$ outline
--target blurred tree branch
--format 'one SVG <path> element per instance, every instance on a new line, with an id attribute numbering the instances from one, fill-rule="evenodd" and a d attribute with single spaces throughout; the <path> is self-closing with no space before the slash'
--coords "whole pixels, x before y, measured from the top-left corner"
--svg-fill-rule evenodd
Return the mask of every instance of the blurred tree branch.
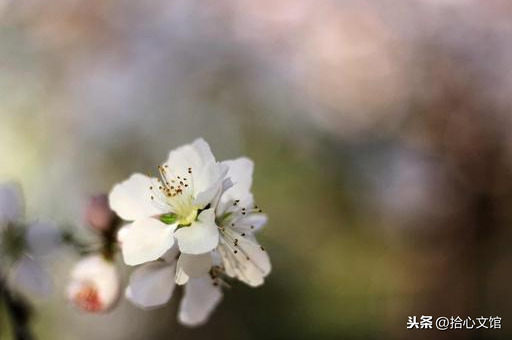
<path id="1" fill-rule="evenodd" d="M 29 325 L 32 314 L 32 309 L 29 303 L 19 295 L 12 292 L 7 286 L 4 280 L 0 278 L 0 303 L 4 302 L 6 313 L 11 322 L 13 331 L 14 339 L 19 340 L 31 340 L 35 339 L 30 329 Z"/>

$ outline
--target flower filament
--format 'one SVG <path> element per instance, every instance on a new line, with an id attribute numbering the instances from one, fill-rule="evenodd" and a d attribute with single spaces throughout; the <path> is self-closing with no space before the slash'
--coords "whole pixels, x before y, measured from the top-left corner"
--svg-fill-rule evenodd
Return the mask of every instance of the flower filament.
<path id="1" fill-rule="evenodd" d="M 188 226 L 196 220 L 200 207 L 194 204 L 195 199 L 193 189 L 192 167 L 187 168 L 187 175 L 182 174 L 178 175 L 171 170 L 167 164 L 157 167 L 160 177 L 156 179 L 156 183 L 152 183 L 150 187 L 151 195 L 151 200 L 162 209 L 171 211 L 175 218 L 169 219 L 170 214 L 162 215 L 167 217 L 160 219 L 165 223 L 173 222 L 177 221 L 180 226 Z"/>

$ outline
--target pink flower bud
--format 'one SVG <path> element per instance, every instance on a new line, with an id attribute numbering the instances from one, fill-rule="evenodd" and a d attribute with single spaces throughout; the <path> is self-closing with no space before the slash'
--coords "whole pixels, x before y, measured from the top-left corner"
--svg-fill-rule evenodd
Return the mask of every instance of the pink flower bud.
<path id="1" fill-rule="evenodd" d="M 107 195 L 101 194 L 99 195 L 91 196 L 86 207 L 85 216 L 85 221 L 95 230 L 104 232 L 111 228 L 115 218 L 114 212 L 110 209 Z"/>

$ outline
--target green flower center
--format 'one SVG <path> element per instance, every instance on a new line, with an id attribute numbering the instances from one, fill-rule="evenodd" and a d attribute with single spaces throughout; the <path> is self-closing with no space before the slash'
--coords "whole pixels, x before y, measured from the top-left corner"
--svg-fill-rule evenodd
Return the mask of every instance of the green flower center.
<path id="1" fill-rule="evenodd" d="M 198 214 L 198 210 L 196 209 L 194 209 L 190 211 L 188 215 L 184 216 L 185 215 L 180 216 L 179 221 L 178 219 L 179 225 L 185 226 L 188 226 L 192 224 L 196 219 Z"/>

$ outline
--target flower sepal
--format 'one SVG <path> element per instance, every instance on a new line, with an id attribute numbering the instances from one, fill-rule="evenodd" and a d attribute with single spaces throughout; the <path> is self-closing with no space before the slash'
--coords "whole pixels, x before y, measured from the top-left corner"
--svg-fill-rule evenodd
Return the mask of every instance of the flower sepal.
<path id="1" fill-rule="evenodd" d="M 168 213 L 160 216 L 160 221 L 168 225 L 170 225 L 176 223 L 177 219 L 177 215 L 172 213 Z"/>

